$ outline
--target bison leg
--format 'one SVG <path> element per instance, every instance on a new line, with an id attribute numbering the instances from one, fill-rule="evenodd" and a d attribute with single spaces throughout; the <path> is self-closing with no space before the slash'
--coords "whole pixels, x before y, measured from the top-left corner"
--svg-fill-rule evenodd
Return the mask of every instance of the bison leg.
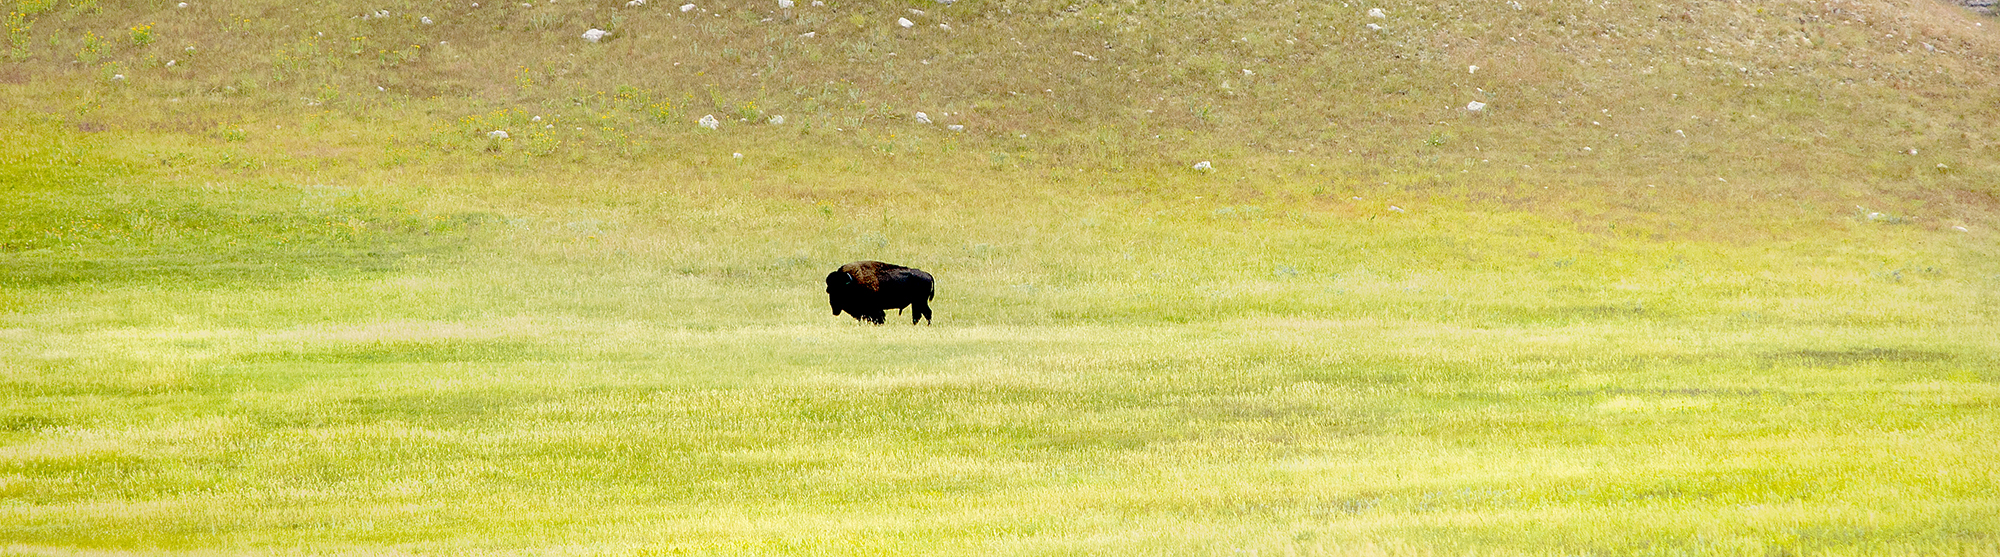
<path id="1" fill-rule="evenodd" d="M 930 321 L 932 312 L 925 300 L 917 300 L 912 305 L 912 325 L 917 324 L 919 320 Z"/>

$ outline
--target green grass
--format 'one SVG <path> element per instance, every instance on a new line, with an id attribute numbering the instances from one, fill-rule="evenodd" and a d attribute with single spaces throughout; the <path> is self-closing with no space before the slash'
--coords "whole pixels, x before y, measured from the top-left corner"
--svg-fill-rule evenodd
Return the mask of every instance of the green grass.
<path id="1" fill-rule="evenodd" d="M 1366 7 L 1316 3 L 855 3 L 783 13 L 766 5 L 645 6 L 564 2 L 515 5 L 26 2 L 14 1 L 0 93 L 0 554 L 791 555 L 795 554 L 1548 555 L 1970 555 L 2000 552 L 2000 245 L 1994 242 L 1996 24 L 1925 4 L 1763 5 L 1386 5 L 1385 31 L 1366 30 Z M 939 277 L 936 324 L 870 326 L 829 314 L 819 276 L 863 257 L 919 266 Z M 592 25 L 615 33 L 596 46 L 575 37 Z M 919 109 L 965 133 L 914 123 Z"/>

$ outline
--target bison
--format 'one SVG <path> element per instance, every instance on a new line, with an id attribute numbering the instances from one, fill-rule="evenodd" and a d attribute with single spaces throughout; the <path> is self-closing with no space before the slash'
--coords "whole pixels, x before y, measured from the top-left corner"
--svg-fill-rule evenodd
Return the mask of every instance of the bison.
<path id="1" fill-rule="evenodd" d="M 934 297 L 934 280 L 930 274 L 918 269 L 876 261 L 858 261 L 844 265 L 826 276 L 827 292 L 833 313 L 836 317 L 844 311 L 858 320 L 879 324 L 885 323 L 885 310 L 911 307 L 913 311 L 912 325 L 931 318 L 932 312 L 927 302 Z"/>

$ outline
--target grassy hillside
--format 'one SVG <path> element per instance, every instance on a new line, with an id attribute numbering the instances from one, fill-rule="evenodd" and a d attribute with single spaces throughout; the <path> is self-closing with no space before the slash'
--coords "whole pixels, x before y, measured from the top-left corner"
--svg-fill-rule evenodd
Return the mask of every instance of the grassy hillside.
<path id="1" fill-rule="evenodd" d="M 0 555 L 150 554 L 1232 554 L 1504 555 L 1979 554 L 2000 551 L 2000 423 L 2000 22 L 1928 1 L 1582 3 L 1096 2 L 679 2 L 217 2 L 8 0 L 7 52 L 0 64 Z M 828 314 L 820 276 L 864 257 L 918 266 L 939 277 L 936 324 L 869 326 Z"/>

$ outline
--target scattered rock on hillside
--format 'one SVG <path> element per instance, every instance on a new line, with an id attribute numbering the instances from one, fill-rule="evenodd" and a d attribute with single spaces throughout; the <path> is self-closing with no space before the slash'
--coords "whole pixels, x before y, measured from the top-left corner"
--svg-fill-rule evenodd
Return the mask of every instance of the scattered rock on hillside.
<path id="1" fill-rule="evenodd" d="M 1380 8 L 1372 8 L 1367 12 L 1367 16 L 1373 18 L 1386 18 L 1386 13 Z"/>
<path id="2" fill-rule="evenodd" d="M 1210 161 L 1203 160 L 1193 165 L 1193 169 L 1200 171 L 1212 171 L 1212 165 Z"/>
<path id="3" fill-rule="evenodd" d="M 909 28 L 913 27 L 914 23 L 906 18 L 899 18 L 896 23 L 901 27 L 905 28 Z"/>
<path id="4" fill-rule="evenodd" d="M 1466 110 L 1474 112 L 1482 111 L 1487 106 L 1486 103 L 1475 101 L 1471 101 L 1465 106 Z"/>
<path id="5" fill-rule="evenodd" d="M 932 124 L 933 122 L 925 112 L 920 111 L 915 113 L 915 120 L 920 123 L 925 124 Z"/>
<path id="6" fill-rule="evenodd" d="M 699 125 L 712 130 L 719 129 L 720 122 L 714 115 L 710 114 L 703 117 L 698 121 Z"/>
<path id="7" fill-rule="evenodd" d="M 582 34 L 582 38 L 590 42 L 595 43 L 599 42 L 608 35 L 608 32 L 600 29 L 592 28 Z"/>
<path id="8" fill-rule="evenodd" d="M 491 139 L 508 139 L 509 135 L 506 131 L 498 130 L 487 132 L 486 136 Z"/>

